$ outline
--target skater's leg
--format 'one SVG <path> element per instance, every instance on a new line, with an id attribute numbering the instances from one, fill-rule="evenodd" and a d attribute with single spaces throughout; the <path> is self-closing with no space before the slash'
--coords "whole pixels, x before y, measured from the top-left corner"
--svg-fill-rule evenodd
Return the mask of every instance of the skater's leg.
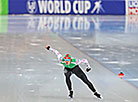
<path id="1" fill-rule="evenodd" d="M 71 82 L 70 77 L 72 74 L 73 73 L 69 70 L 65 68 L 64 70 L 64 74 L 66 78 L 66 82 L 69 92 L 69 97 L 73 98 L 72 83 L 71 85 Z"/>
<path id="2" fill-rule="evenodd" d="M 64 70 L 64 74 L 66 79 L 65 78 L 67 86 L 69 91 L 73 90 L 72 89 L 72 85 L 71 82 L 70 77 L 72 74 L 73 73 L 69 70 L 65 68 Z"/>
<path id="3" fill-rule="evenodd" d="M 93 85 L 88 79 L 84 72 L 79 68 L 79 67 L 78 65 L 75 69 L 74 67 L 73 73 L 83 81 L 93 92 L 96 92 L 96 90 Z"/>
<path id="4" fill-rule="evenodd" d="M 102 99 L 101 95 L 98 93 L 97 92 L 93 85 L 88 79 L 84 72 L 78 67 L 80 66 L 75 67 L 77 68 L 73 68 L 75 69 L 71 71 L 78 77 L 86 84 L 87 84 L 87 85 L 91 90 L 92 92 L 93 90 L 94 95 L 98 98 Z"/>

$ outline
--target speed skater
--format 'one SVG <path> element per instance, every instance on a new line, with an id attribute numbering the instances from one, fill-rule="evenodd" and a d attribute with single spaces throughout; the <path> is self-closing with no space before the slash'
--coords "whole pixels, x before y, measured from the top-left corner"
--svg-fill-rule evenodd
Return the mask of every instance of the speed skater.
<path id="1" fill-rule="evenodd" d="M 68 53 L 63 56 L 56 50 L 50 47 L 51 46 L 46 46 L 45 48 L 50 51 L 54 53 L 57 57 L 58 60 L 60 64 L 63 64 L 64 68 L 64 72 L 67 88 L 68 86 L 69 93 L 69 97 L 72 98 L 73 98 L 73 94 L 72 85 L 70 78 L 72 74 L 74 74 L 84 82 L 89 88 L 97 98 L 102 99 L 102 97 L 96 90 L 96 89 L 92 83 L 90 82 L 85 74 L 81 69 L 79 65 L 82 63 L 86 64 L 87 67 L 86 70 L 88 73 L 91 69 L 91 68 L 87 60 L 88 59 L 76 59 L 74 58 L 69 54 Z"/>

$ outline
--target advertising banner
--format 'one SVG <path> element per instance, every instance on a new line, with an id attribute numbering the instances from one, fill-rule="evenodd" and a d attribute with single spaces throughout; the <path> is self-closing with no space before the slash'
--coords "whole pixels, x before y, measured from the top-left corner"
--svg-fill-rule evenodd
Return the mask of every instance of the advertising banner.
<path id="1" fill-rule="evenodd" d="M 138 15 L 138 0 L 126 0 L 126 14 L 129 15 Z"/>
<path id="2" fill-rule="evenodd" d="M 8 14 L 8 0 L 0 0 L 0 15 Z"/>
<path id="3" fill-rule="evenodd" d="M 9 14 L 45 14 L 54 15 L 52 14 L 61 15 L 77 14 L 82 15 L 94 15 L 92 14 L 105 15 L 107 14 L 112 15 L 125 15 L 125 0 L 124 1 L 116 0 L 108 1 L 110 0 L 9 0 Z"/>

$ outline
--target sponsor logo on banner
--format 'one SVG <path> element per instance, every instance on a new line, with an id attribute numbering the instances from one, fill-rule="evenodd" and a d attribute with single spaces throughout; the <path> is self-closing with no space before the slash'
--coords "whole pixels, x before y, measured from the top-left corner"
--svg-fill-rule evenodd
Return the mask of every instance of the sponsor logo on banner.
<path id="1" fill-rule="evenodd" d="M 28 0 L 27 3 L 27 9 L 30 14 L 33 14 L 37 12 L 37 4 L 35 0 Z"/>
<path id="2" fill-rule="evenodd" d="M 138 15 L 138 0 L 128 0 L 128 14 L 131 15 Z"/>
<path id="3" fill-rule="evenodd" d="M 97 15 L 98 14 L 100 13 L 100 10 L 104 12 L 105 12 L 102 6 L 102 2 L 103 1 L 99 0 L 95 2 L 95 5 L 91 12 L 93 14 L 95 11 Z"/>
<path id="4" fill-rule="evenodd" d="M 35 14 L 33 13 L 46 14 L 73 14 L 71 13 L 76 14 L 90 14 L 88 13 L 95 14 L 99 14 L 101 12 L 105 12 L 102 6 L 102 0 L 97 0 L 93 1 L 89 0 L 72 0 L 74 1 L 68 0 L 28 0 L 27 4 L 27 8 L 28 12 L 32 14 L 32 13 Z"/>
<path id="5" fill-rule="evenodd" d="M 71 12 L 71 2 L 68 0 L 63 0 L 65 1 L 61 0 L 60 1 L 56 0 L 52 1 L 54 0 L 38 0 L 39 12 L 42 13 L 57 14 L 61 14 L 59 13 L 63 14 L 67 14 Z"/>

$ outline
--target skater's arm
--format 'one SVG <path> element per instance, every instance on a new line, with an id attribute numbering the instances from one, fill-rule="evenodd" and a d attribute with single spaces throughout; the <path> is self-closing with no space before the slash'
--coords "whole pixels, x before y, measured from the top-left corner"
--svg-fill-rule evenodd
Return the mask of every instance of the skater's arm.
<path id="1" fill-rule="evenodd" d="M 78 65 L 83 63 L 87 66 L 86 70 L 88 73 L 91 69 L 91 66 L 89 64 L 87 59 L 80 59 L 82 60 L 78 59 L 77 58 L 76 62 Z"/>
<path id="2" fill-rule="evenodd" d="M 90 68 L 91 68 L 89 64 L 87 59 L 77 59 L 77 61 L 76 61 L 78 65 L 83 63 L 86 64 L 87 67 Z"/>
<path id="3" fill-rule="evenodd" d="M 54 53 L 57 57 L 59 62 L 61 62 L 62 58 L 62 56 L 58 51 L 54 49 L 49 46 L 46 46 L 46 49 Z"/>

